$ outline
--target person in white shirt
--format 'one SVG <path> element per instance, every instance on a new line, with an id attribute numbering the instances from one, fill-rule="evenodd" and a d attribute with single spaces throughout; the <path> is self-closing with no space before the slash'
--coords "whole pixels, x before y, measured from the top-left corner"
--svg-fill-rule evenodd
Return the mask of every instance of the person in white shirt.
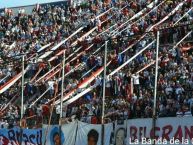
<path id="1" fill-rule="evenodd" d="M 191 111 L 189 107 L 186 107 L 184 113 L 184 117 L 192 117 L 192 115 Z"/>
<path id="2" fill-rule="evenodd" d="M 50 96 L 53 96 L 54 92 L 54 81 L 48 81 L 48 85 L 50 89 L 50 90 L 49 93 L 50 91 Z"/>
<path id="3" fill-rule="evenodd" d="M 139 85 L 139 74 L 138 73 L 133 75 L 132 76 L 134 82 L 134 85 Z"/>
<path id="4" fill-rule="evenodd" d="M 181 108 L 179 108 L 179 109 L 176 113 L 176 117 L 183 117 L 183 113 Z"/>
<path id="5" fill-rule="evenodd" d="M 137 97 L 139 97 L 140 89 L 139 75 L 137 72 L 136 74 L 132 75 L 134 87 L 134 91 L 137 95 Z"/>

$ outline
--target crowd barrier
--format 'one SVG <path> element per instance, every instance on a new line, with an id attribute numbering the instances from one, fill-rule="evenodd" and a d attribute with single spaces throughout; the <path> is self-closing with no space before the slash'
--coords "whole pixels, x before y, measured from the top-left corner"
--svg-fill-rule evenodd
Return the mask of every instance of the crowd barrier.
<path id="1" fill-rule="evenodd" d="M 152 127 L 152 118 L 142 119 L 120 120 L 113 123 L 109 123 L 104 125 L 104 137 L 105 135 L 104 145 L 119 145 L 140 144 L 138 145 L 145 144 L 152 144 L 154 139 L 156 145 L 161 144 L 176 144 L 180 145 L 187 144 L 193 144 L 193 117 L 183 117 L 179 118 L 173 117 L 168 118 L 158 118 L 156 122 L 155 128 Z M 78 121 L 74 121 L 67 124 L 62 124 L 60 133 L 60 127 L 57 125 L 53 125 L 49 126 L 45 125 L 40 129 L 22 129 L 18 128 L 8 129 L 0 129 L 0 145 L 6 145 L 9 143 L 13 145 L 18 144 L 21 139 L 23 145 L 43 145 L 41 144 L 50 145 L 58 145 L 56 144 L 65 145 L 89 145 L 88 141 L 93 140 L 97 145 L 101 145 L 102 133 L 102 124 L 89 124 Z M 46 134 L 45 132 L 48 128 L 48 132 Z M 153 135 L 155 130 L 155 136 Z M 22 137 L 20 135 L 22 132 Z"/>

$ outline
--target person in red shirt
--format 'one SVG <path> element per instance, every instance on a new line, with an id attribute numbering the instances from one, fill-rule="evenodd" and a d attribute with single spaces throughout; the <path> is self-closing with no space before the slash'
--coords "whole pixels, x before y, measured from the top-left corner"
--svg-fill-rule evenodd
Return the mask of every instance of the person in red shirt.
<path id="1" fill-rule="evenodd" d="M 98 122 L 98 120 L 96 116 L 92 116 L 91 119 L 91 124 L 97 124 Z"/>

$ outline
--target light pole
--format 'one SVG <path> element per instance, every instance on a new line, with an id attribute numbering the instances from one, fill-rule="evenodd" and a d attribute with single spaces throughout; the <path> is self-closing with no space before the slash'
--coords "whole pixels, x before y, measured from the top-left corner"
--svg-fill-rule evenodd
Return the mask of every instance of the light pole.
<path id="1" fill-rule="evenodd" d="M 103 85 L 103 91 L 102 106 L 102 145 L 104 145 L 104 125 L 105 121 L 104 123 L 105 109 L 105 94 L 106 80 L 106 70 L 107 56 L 107 47 L 108 41 L 105 41 L 105 49 L 104 64 L 104 70 Z"/>
<path id="2" fill-rule="evenodd" d="M 22 75 L 21 86 L 22 87 L 21 94 L 21 108 L 20 123 L 20 128 L 21 126 L 20 134 L 20 145 L 22 145 L 22 144 L 23 128 L 22 130 L 23 126 L 23 122 L 22 124 L 23 120 L 24 108 L 24 73 L 25 75 L 24 70 L 24 66 L 25 56 L 23 53 L 22 58 L 22 73 L 21 71 Z"/>
<path id="3" fill-rule="evenodd" d="M 154 92 L 154 99 L 153 114 L 153 121 L 152 126 L 153 124 L 153 128 L 154 132 L 153 130 L 153 136 L 155 140 L 155 130 L 157 115 L 157 87 L 158 73 L 158 61 L 159 47 L 159 35 L 160 35 L 158 30 L 157 32 L 157 37 L 156 52 L 156 58 L 155 62 L 156 60 L 155 73 L 155 77 Z M 153 141 L 153 144 L 155 145 L 155 141 Z"/>
<path id="4" fill-rule="evenodd" d="M 63 53 L 62 68 L 62 78 L 61 91 L 60 106 L 60 117 L 59 122 L 60 136 L 61 141 L 62 139 L 62 134 L 61 136 L 62 132 L 62 127 L 61 129 L 62 124 L 63 112 L 63 99 L 64 95 L 63 97 L 64 91 L 64 84 L 65 70 L 65 49 Z"/>
<path id="5" fill-rule="evenodd" d="M 24 109 L 24 63 L 25 57 L 26 56 L 22 55 L 22 75 L 21 88 L 22 86 L 21 95 L 21 121 L 23 119 Z"/>

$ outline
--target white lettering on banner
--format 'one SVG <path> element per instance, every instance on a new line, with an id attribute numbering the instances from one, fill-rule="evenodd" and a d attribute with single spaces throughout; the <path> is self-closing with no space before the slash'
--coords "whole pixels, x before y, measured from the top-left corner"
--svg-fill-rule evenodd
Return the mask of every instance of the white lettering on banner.
<path id="1" fill-rule="evenodd" d="M 156 120 L 156 126 L 153 130 L 152 125 L 152 119 L 133 119 L 122 122 L 116 123 L 114 128 L 112 123 L 105 124 L 105 145 L 113 145 L 111 144 L 120 145 L 150 145 L 154 143 L 154 141 L 156 145 L 180 145 L 193 144 L 193 117 L 186 117 L 182 118 L 160 118 Z M 62 133 L 63 131 L 62 141 L 61 145 L 86 145 L 91 142 L 97 145 L 101 145 L 101 138 L 102 124 L 90 124 L 75 121 L 71 123 L 62 125 Z M 58 130 L 58 126 L 51 126 L 48 133 L 46 145 L 52 145 L 55 140 L 55 136 Z M 44 126 L 45 130 L 47 126 Z M 155 133 L 155 138 L 153 137 Z"/>
<path id="2" fill-rule="evenodd" d="M 168 141 L 168 140 L 160 138 L 156 139 L 151 139 L 143 137 L 142 136 L 141 141 L 140 143 L 138 139 L 134 139 L 134 141 L 132 141 L 130 137 L 129 142 L 130 145 L 135 144 L 141 144 L 152 145 L 155 141 L 155 144 L 159 145 L 160 143 L 160 145 L 167 144 L 165 145 L 170 144 L 170 145 L 172 144 L 177 145 L 184 144 L 182 145 L 189 144 L 193 144 L 193 139 L 190 140 L 190 141 L 187 139 L 182 138 L 182 141 L 178 140 L 180 139 L 175 139 L 174 137 Z"/>
<path id="3" fill-rule="evenodd" d="M 127 144 L 151 144 L 155 141 L 156 144 L 177 144 L 181 145 L 186 144 L 192 144 L 193 134 L 193 118 L 189 117 L 185 117 L 183 118 L 160 118 L 157 120 L 155 129 L 152 128 L 152 119 L 137 119 L 129 120 L 128 122 L 127 135 Z M 154 129 L 155 131 L 155 139 L 156 140 L 151 140 L 154 139 Z"/>
<path id="4" fill-rule="evenodd" d="M 142 137 L 142 144 L 153 144 L 155 141 L 155 144 L 167 144 L 167 140 L 165 139 L 160 138 L 156 140 L 157 139 L 149 139 Z"/>
<path id="5" fill-rule="evenodd" d="M 175 139 L 174 137 L 170 140 L 170 144 L 181 144 L 179 143 L 186 144 L 190 144 L 188 139 L 184 139 L 183 137 L 181 142 L 179 139 Z M 192 142 L 192 141 L 191 140 L 191 142 Z"/>

